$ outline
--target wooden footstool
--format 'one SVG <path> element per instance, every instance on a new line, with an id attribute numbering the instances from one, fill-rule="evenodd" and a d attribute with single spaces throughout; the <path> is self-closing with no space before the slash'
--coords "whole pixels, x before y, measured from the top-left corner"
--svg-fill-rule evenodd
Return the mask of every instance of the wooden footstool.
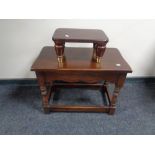
<path id="1" fill-rule="evenodd" d="M 100 63 L 101 59 L 104 54 L 106 48 L 106 44 L 107 44 L 109 40 L 105 33 L 101 30 L 97 29 L 84 29 L 66 28 L 57 28 L 54 33 L 52 38 L 55 44 L 55 50 L 57 55 L 58 63 L 63 63 L 63 59 L 65 54 L 64 50 L 65 48 L 65 43 L 69 42 L 72 43 L 92 43 L 93 45 L 93 51 L 92 60 L 97 61 L 95 62 Z"/>
<path id="2" fill-rule="evenodd" d="M 102 58 L 100 63 L 97 63 L 92 60 L 93 49 L 89 48 L 69 48 L 65 47 L 65 58 L 63 63 L 59 67 L 59 63 L 57 61 L 57 56 L 54 47 L 44 47 L 41 52 L 39 56 L 34 63 L 31 68 L 32 71 L 35 71 L 40 88 L 43 104 L 44 112 L 47 113 L 51 111 L 60 111 L 97 112 L 105 112 L 110 114 L 114 114 L 116 107 L 116 100 L 121 89 L 125 81 L 127 73 L 131 73 L 132 71 L 128 63 L 124 60 L 119 51 L 115 48 L 107 48 Z M 108 101 L 108 105 L 98 106 L 84 106 L 76 105 L 78 106 L 68 105 L 64 105 L 60 104 L 60 105 L 49 104 L 49 100 L 52 93 L 54 93 L 57 88 L 72 88 L 76 87 L 81 88 L 100 89 L 106 96 Z M 109 82 L 115 85 L 113 94 L 110 97 L 107 86 Z M 59 83 L 54 81 L 64 81 L 68 83 Z"/>

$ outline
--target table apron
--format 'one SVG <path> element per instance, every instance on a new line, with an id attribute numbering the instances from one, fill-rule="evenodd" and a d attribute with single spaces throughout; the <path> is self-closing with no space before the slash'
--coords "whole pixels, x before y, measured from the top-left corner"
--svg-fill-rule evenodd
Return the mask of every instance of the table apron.
<path id="1" fill-rule="evenodd" d="M 85 73 L 78 72 L 80 73 L 76 72 L 65 73 L 59 72 L 44 72 L 40 73 L 44 78 L 46 82 L 52 82 L 50 81 L 60 80 L 68 82 L 87 82 L 89 83 L 102 81 L 104 80 L 114 83 L 118 80 L 120 76 L 124 76 L 127 74 L 123 73 L 109 72 L 110 73 L 102 72 L 83 72 Z"/>

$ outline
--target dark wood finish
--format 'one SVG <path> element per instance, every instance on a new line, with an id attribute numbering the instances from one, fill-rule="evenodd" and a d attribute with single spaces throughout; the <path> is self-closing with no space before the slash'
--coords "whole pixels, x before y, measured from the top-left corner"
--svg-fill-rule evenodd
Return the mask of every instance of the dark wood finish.
<path id="1" fill-rule="evenodd" d="M 62 66 L 59 66 L 56 59 L 57 55 L 56 55 L 54 47 L 44 47 L 41 52 L 39 56 L 34 63 L 31 68 L 31 70 L 36 72 L 36 74 L 40 88 L 42 98 L 43 102 L 43 106 L 45 113 L 52 111 L 76 111 L 99 112 L 106 112 L 110 114 L 114 114 L 116 107 L 116 101 L 119 94 L 121 88 L 122 88 L 126 78 L 127 73 L 133 72 L 128 64 L 123 58 L 118 50 L 114 48 L 107 48 L 103 57 L 100 64 L 98 64 L 95 62 L 91 61 L 92 59 L 91 55 L 93 54 L 93 49 L 87 48 L 65 48 L 66 59 Z M 52 93 L 54 93 L 57 88 L 75 88 L 73 87 L 83 88 L 100 89 L 102 93 L 105 93 L 108 99 L 109 105 L 107 106 L 77 106 L 69 105 L 71 106 L 61 105 L 50 105 L 49 100 Z M 108 92 L 108 82 L 116 84 L 113 93 L 111 97 Z M 63 81 L 70 83 L 57 83 L 57 81 Z M 51 85 L 51 89 L 47 89 L 49 85 Z M 105 81 L 103 84 L 98 82 L 102 82 Z"/>
<path id="2" fill-rule="evenodd" d="M 50 111 L 59 112 L 109 112 L 109 107 L 105 106 L 75 106 L 69 105 L 71 106 L 67 105 L 52 105 L 49 107 Z"/>
<path id="3" fill-rule="evenodd" d="M 65 47 L 64 43 L 59 42 L 55 42 L 55 50 L 57 55 L 58 63 L 63 63 L 64 51 L 64 45 Z"/>
<path id="4" fill-rule="evenodd" d="M 95 29 L 80 29 L 62 28 L 58 28 L 60 29 L 56 29 L 56 30 L 54 33 L 52 38 L 55 43 L 55 48 L 57 56 L 58 61 L 59 63 L 63 63 L 64 49 L 66 41 L 67 42 L 72 42 L 89 43 L 93 43 L 94 52 L 93 56 L 93 60 L 94 60 L 99 63 L 101 58 L 103 55 L 105 51 L 107 42 L 108 42 L 108 38 L 105 33 L 101 30 Z"/>
<path id="5" fill-rule="evenodd" d="M 89 48 L 65 48 L 66 58 L 65 62 L 64 62 L 63 66 L 59 67 L 59 66 L 56 59 L 57 59 L 57 54 L 56 56 L 54 47 L 49 46 L 42 48 L 42 51 L 36 60 L 33 64 L 31 68 L 32 71 L 44 71 L 42 72 L 48 71 L 52 71 L 51 74 L 55 72 L 62 74 L 67 72 L 71 72 L 73 74 L 72 75 L 79 72 L 79 74 L 85 73 L 90 74 L 96 75 L 96 73 L 100 74 L 104 74 L 108 72 L 110 74 L 122 72 L 123 73 L 130 73 L 132 72 L 130 67 L 128 64 L 121 55 L 117 48 L 107 48 L 100 64 L 94 63 L 96 62 L 91 61 L 92 57 L 93 49 Z M 117 64 L 121 64 L 118 67 Z"/>
<path id="6" fill-rule="evenodd" d="M 108 42 L 108 38 L 105 33 L 101 30 L 95 29 L 83 29 L 67 28 L 60 28 L 56 29 L 54 33 L 52 38 L 54 42 L 55 41 L 69 42 L 73 42 L 90 43 L 97 43 L 102 44 L 102 43 L 106 44 Z M 69 36 L 66 36 L 67 35 Z"/>

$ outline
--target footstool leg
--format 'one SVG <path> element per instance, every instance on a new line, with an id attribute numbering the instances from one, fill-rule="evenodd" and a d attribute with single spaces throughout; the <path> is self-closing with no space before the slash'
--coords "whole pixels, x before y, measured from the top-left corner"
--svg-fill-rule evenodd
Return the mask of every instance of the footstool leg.
<path id="1" fill-rule="evenodd" d="M 42 102 L 44 111 L 44 113 L 49 113 L 50 112 L 49 107 L 48 94 L 47 90 L 47 86 L 46 86 L 44 77 L 42 73 L 36 72 L 36 74 L 38 82 L 39 85 L 42 98 Z"/>
<path id="2" fill-rule="evenodd" d="M 102 45 L 98 44 L 96 46 L 96 62 L 99 63 L 100 63 L 101 59 L 105 52 L 106 46 L 101 44 Z"/>
<path id="3" fill-rule="evenodd" d="M 55 49 L 57 56 L 58 63 L 61 64 L 63 63 L 64 55 L 64 43 L 62 42 L 55 42 Z"/>
<path id="4" fill-rule="evenodd" d="M 92 60 L 95 61 L 96 61 L 96 52 L 97 44 L 95 42 L 93 45 L 93 51 Z"/>

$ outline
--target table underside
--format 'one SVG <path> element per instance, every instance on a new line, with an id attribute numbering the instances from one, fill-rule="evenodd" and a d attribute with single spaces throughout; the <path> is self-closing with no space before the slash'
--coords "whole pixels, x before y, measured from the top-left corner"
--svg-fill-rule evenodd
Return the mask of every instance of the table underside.
<path id="1" fill-rule="evenodd" d="M 88 74 L 85 74 L 81 75 L 81 74 L 74 76 L 73 75 L 67 76 L 64 72 L 64 75 L 62 74 L 47 72 L 36 72 L 36 74 L 40 88 L 41 93 L 43 102 L 43 108 L 45 113 L 49 113 L 50 111 L 57 112 L 71 111 L 82 112 L 105 112 L 110 114 L 114 114 L 116 107 L 116 100 L 121 88 L 123 85 L 126 78 L 126 74 L 113 74 L 116 76 L 111 76 L 107 74 L 102 74 L 105 76 L 84 76 Z M 103 104 L 100 106 L 71 105 L 65 105 L 59 104 L 55 105 L 53 104 L 49 104 L 51 97 L 55 93 L 57 89 L 61 89 L 62 88 L 81 88 L 94 89 L 98 89 L 103 93 L 101 94 L 106 96 L 107 105 Z M 107 87 L 109 82 L 113 83 L 115 87 L 112 95 L 110 95 Z M 65 81 L 65 83 L 63 82 L 57 82 L 55 81 L 60 81 L 58 80 Z M 99 83 L 99 78 L 102 83 Z M 66 76 L 67 77 L 69 78 L 67 80 Z"/>
<path id="2" fill-rule="evenodd" d="M 47 106 L 44 107 L 45 112 L 47 113 L 51 111 L 56 112 L 62 112 L 66 111 L 75 112 L 104 112 L 109 113 L 110 109 L 114 109 L 116 107 L 111 107 L 111 98 L 108 91 L 107 85 L 106 81 L 103 85 L 103 83 L 94 84 L 78 83 L 70 83 L 58 82 L 54 82 L 52 85 L 48 84 L 48 93 L 47 91 L 48 102 L 53 100 L 54 95 L 58 89 L 64 88 L 68 89 L 69 88 L 76 88 L 87 89 L 91 89 L 100 90 L 102 94 L 105 98 L 106 99 L 106 103 L 102 103 L 102 105 L 100 106 L 92 105 L 94 106 L 82 105 L 67 105 L 59 103 L 60 104 L 52 104 L 52 103 Z"/>

